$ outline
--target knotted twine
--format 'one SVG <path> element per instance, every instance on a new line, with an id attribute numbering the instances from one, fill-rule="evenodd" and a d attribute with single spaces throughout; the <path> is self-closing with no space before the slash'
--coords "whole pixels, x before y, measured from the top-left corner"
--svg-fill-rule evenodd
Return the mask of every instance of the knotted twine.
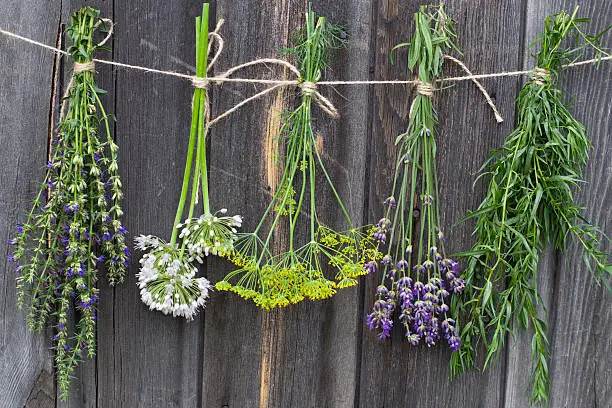
<path id="1" fill-rule="evenodd" d="M 541 86 L 546 85 L 550 80 L 550 71 L 544 68 L 536 67 L 532 70 L 531 79 L 532 82 Z"/>
<path id="2" fill-rule="evenodd" d="M 77 74 L 87 72 L 95 73 L 95 63 L 93 59 L 82 63 L 75 61 L 73 63 L 73 71 L 63 96 L 60 111 L 59 120 L 62 121 L 65 115 L 65 111 L 68 101 L 68 96 L 74 85 L 74 79 Z M 102 23 L 107 24 L 108 28 L 107 34 L 101 42 L 96 45 L 99 47 L 104 46 L 112 36 L 114 28 L 114 24 L 112 20 L 107 18 L 102 18 L 99 22 L 94 25 L 94 31 Z"/>
<path id="3" fill-rule="evenodd" d="M 172 71 L 168 71 L 113 61 L 98 59 L 91 60 L 103 64 L 134 70 L 187 79 L 195 82 L 194 86 L 204 86 L 212 82 L 218 83 L 229 82 L 263 84 L 271 84 L 271 87 L 242 101 L 226 112 L 220 115 L 211 121 L 210 126 L 251 101 L 259 98 L 280 87 L 287 86 L 300 86 L 300 80 L 288 80 L 247 78 L 209 77 L 205 79 L 199 79 L 192 75 Z M 538 68 L 531 70 L 511 71 L 483 74 L 470 74 L 463 76 L 445 78 L 444 82 L 453 82 L 469 80 L 473 81 L 482 89 L 477 82 L 478 79 L 507 77 L 526 75 L 530 75 L 533 82 L 540 84 L 548 78 L 541 70 L 539 74 L 534 75 Z M 337 80 L 333 81 L 318 81 L 317 85 L 384 85 L 388 84 L 395 85 L 409 84 L 418 85 L 419 81 L 415 80 L 370 80 L 366 81 Z M 62 55 L 71 55 L 66 51 L 0 28 L 0 34 L 41 47 Z M 612 56 L 607 56 L 563 64 L 561 68 L 567 68 L 600 63 L 602 61 L 612 60 Z M 257 64 L 275 63 L 283 65 L 295 71 L 300 79 L 300 74 L 294 66 L 282 60 L 264 58 L 234 68 Z M 318 94 L 319 101 L 329 101 Z M 502 117 L 495 114 L 498 121 Z M 485 95 L 488 103 L 491 98 Z M 108 38 L 112 32 L 112 24 L 109 33 Z M 214 37 L 222 41 L 222 37 Z M 469 72 L 463 65 L 464 71 Z M 491 101 L 488 105 L 494 106 Z M 104 18 L 104 21 L 112 22 Z M 105 43 L 106 39 L 99 45 Z M 449 56 L 444 56 L 452 60 Z"/>

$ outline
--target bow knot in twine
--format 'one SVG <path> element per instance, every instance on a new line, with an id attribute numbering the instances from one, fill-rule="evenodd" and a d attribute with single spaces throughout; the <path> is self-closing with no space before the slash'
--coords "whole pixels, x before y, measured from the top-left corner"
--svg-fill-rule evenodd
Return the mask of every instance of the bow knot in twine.
<path id="1" fill-rule="evenodd" d="M 317 92 L 317 86 L 315 82 L 311 82 L 305 81 L 301 83 L 300 82 L 299 86 L 304 96 L 314 96 Z"/>
<path id="2" fill-rule="evenodd" d="M 551 77 L 550 71 L 544 68 L 536 67 L 532 70 L 531 80 L 535 83 L 542 86 L 546 84 L 546 83 L 550 81 L 550 75 Z"/>
<path id="3" fill-rule="evenodd" d="M 303 96 L 309 96 L 313 98 L 313 99 L 323 111 L 333 118 L 337 118 L 340 116 L 337 110 L 330 100 L 325 97 L 318 92 L 316 82 L 304 81 L 298 84 Z"/>

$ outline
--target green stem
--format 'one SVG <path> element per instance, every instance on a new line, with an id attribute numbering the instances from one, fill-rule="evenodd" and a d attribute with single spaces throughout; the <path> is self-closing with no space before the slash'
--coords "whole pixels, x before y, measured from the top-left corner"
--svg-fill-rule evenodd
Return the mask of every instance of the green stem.
<path id="1" fill-rule="evenodd" d="M 182 185 L 180 198 L 172 230 L 172 234 L 170 244 L 175 246 L 178 236 L 178 231 L 177 226 L 181 221 L 185 207 L 193 163 L 193 159 L 197 135 L 200 123 L 199 117 L 202 90 L 199 88 L 195 88 L 193 97 L 192 116 L 187 157 Z M 201 51 L 207 49 L 208 41 L 208 12 L 209 8 L 208 3 L 204 3 L 202 17 L 196 17 L 196 76 L 202 75 L 202 59 L 207 60 L 206 51 Z M 197 157 L 195 161 L 199 162 Z M 205 75 L 206 69 L 203 70 Z"/>

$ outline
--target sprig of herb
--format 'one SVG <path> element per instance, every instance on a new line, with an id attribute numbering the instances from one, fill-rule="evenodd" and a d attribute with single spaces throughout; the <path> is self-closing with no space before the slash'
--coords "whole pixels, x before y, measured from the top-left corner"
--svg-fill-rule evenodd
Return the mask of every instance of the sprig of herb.
<path id="1" fill-rule="evenodd" d="M 399 320 L 404 327 L 406 339 L 414 346 L 422 340 L 429 346 L 436 344 L 442 333 L 451 349 L 456 350 L 460 344 L 455 321 L 447 316 L 449 294 L 461 292 L 465 283 L 459 275 L 458 263 L 446 257 L 444 249 L 444 235 L 441 228 L 436 158 L 437 117 L 432 103 L 430 86 L 441 76 L 445 53 L 452 49 L 457 50 L 453 21 L 447 16 L 442 5 L 433 9 L 423 6 L 414 16 L 415 28 L 412 41 L 395 47 L 409 46 L 408 66 L 411 71 L 417 69 L 419 78 L 423 83 L 412 104 L 407 131 L 396 138 L 398 149 L 392 195 L 385 200 L 385 216 L 378 222 L 375 237 L 383 247 L 388 243 L 386 255 L 382 259 L 383 268 L 382 281 L 376 291 L 377 299 L 366 320 L 370 329 L 379 331 L 378 336 L 382 341 L 390 336 L 393 323 L 393 314 L 399 302 L 400 315 Z M 420 224 L 415 221 L 413 214 L 420 205 Z M 379 269 L 375 261 L 368 264 L 372 271 Z"/>
<path id="2" fill-rule="evenodd" d="M 467 282 L 466 295 L 451 306 L 455 317 L 466 319 L 462 331 L 463 344 L 451 360 L 451 373 L 456 375 L 475 365 L 476 344 L 483 342 L 486 347 L 485 368 L 497 359 L 507 335 L 516 333 L 516 323 L 523 328 L 533 327 L 531 388 L 531 404 L 547 405 L 549 388 L 548 360 L 551 349 L 546 334 L 546 319 L 538 315 L 538 307 L 544 307 L 536 286 L 540 255 L 548 244 L 563 252 L 569 235 L 583 246 L 585 263 L 597 281 L 606 283 L 612 274 L 612 267 L 607 260 L 607 255 L 600 250 L 602 233 L 581 216 L 582 207 L 575 205 L 573 191 L 580 183 L 591 146 L 584 126 L 573 117 L 562 101 L 562 92 L 558 87 L 559 71 L 563 63 L 576 61 L 589 46 L 600 55 L 604 52 L 599 46 L 600 35 L 594 36 L 583 33 L 580 26 L 589 20 L 576 18 L 577 9 L 570 17 L 565 11 L 546 18 L 544 32 L 536 41 L 541 45 L 534 74 L 523 88 L 517 100 L 517 124 L 500 149 L 494 151 L 480 171 L 489 181 L 489 188 L 481 205 L 466 218 L 476 218 L 476 242 L 472 249 L 459 255 L 469 259 L 464 276 Z M 568 46 L 567 37 L 574 40 Z"/>
<path id="3" fill-rule="evenodd" d="M 60 395 L 64 400 L 67 396 L 71 374 L 84 352 L 93 358 L 96 348 L 96 305 L 99 299 L 96 287 L 98 268 L 104 264 L 110 284 L 122 282 L 129 257 L 124 237 L 126 232 L 120 221 L 122 214 L 120 201 L 123 197 L 117 162 L 118 147 L 111 137 L 107 115 L 99 98 L 106 92 L 96 87 L 92 70 L 75 72 L 64 103 L 67 107 L 56 138 L 53 143 L 44 181 L 25 223 L 18 226 L 19 235 L 10 241 L 16 246 L 10 258 L 14 261 L 19 275 L 17 282 L 19 305 L 30 310 L 27 319 L 31 330 L 42 330 L 51 319 L 55 322 L 55 358 Z M 90 63 L 98 47 L 93 40 L 94 33 L 100 26 L 99 11 L 88 6 L 71 15 L 71 25 L 66 32 L 72 45 L 68 50 L 76 64 Z M 101 124 L 103 133 L 97 133 Z M 74 316 L 74 328 L 70 317 Z"/>
<path id="4" fill-rule="evenodd" d="M 321 154 L 317 148 L 317 139 L 312 127 L 312 94 L 303 88 L 301 102 L 295 110 L 287 114 L 279 132 L 284 137 L 286 150 L 283 174 L 279 186 L 261 220 L 253 232 L 240 235 L 232 259 L 239 269 L 231 272 L 221 281 L 216 284 L 216 289 L 232 291 L 265 309 L 289 305 L 305 299 L 323 299 L 334 295 L 337 289 L 357 285 L 357 277 L 368 273 L 364 267 L 369 261 L 380 257 L 370 232 L 353 226 L 348 213 L 324 165 Z M 297 59 L 303 83 L 315 83 L 321 79 L 333 51 L 345 45 L 342 29 L 310 11 L 306 14 L 306 24 L 296 37 L 297 46 L 285 51 Z M 349 231 L 337 232 L 322 223 L 317 214 L 317 198 L 316 183 L 321 174 L 326 181 L 349 227 Z M 274 255 L 270 247 L 275 230 L 282 223 L 288 226 L 288 251 Z M 297 246 L 296 231 L 306 216 L 309 240 L 304 246 Z M 336 271 L 330 279 L 325 274 L 326 263 Z M 271 224 L 266 225 L 267 218 L 272 218 Z"/>
<path id="5" fill-rule="evenodd" d="M 194 91 L 190 135 L 184 175 L 180 198 L 173 226 L 170 242 L 166 242 L 159 238 L 149 235 L 136 237 L 136 245 L 139 250 L 147 251 L 140 261 L 141 269 L 137 276 L 142 301 L 152 309 L 191 320 L 209 296 L 210 282 L 204 277 L 194 278 L 198 270 L 193 261 L 203 264 L 205 257 L 210 254 L 226 257 L 232 255 L 237 228 L 241 226 L 242 218 L 238 215 L 231 217 L 224 215 L 228 210 L 222 209 L 214 213 L 210 210 L 206 153 L 206 138 L 208 131 L 209 116 L 206 90 L 196 86 Z M 196 17 L 196 77 L 205 78 L 208 70 L 209 24 L 209 3 L 204 3 L 201 17 Z M 200 190 L 202 194 L 203 214 L 198 217 L 193 217 Z M 187 219 L 181 223 L 190 190 L 191 190 Z"/>

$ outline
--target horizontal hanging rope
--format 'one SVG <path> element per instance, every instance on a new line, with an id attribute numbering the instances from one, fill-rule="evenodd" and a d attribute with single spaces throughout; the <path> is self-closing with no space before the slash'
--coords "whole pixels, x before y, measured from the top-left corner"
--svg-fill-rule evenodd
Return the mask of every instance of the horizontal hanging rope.
<path id="1" fill-rule="evenodd" d="M 339 85 L 413 85 L 422 87 L 422 82 L 418 80 L 349 80 L 319 81 L 315 83 L 305 83 L 299 79 L 290 80 L 247 78 L 232 78 L 228 75 L 248 66 L 271 63 L 283 65 L 289 69 L 299 77 L 299 71 L 293 65 L 286 61 L 269 58 L 260 59 L 236 66 L 218 76 L 203 78 L 192 75 L 111 61 L 93 58 L 92 62 L 118 67 L 186 79 L 190 81 L 193 86 L 205 88 L 211 83 L 238 83 L 267 84 L 272 86 L 244 100 L 212 120 L 209 126 L 215 123 L 249 102 L 259 98 L 278 88 L 292 85 L 300 87 L 303 93 L 312 94 L 315 101 L 326 113 L 333 117 L 338 117 L 337 110 L 329 100 L 321 95 L 315 88 L 320 85 L 334 86 Z M 536 76 L 541 75 L 537 67 L 531 70 L 509 71 L 485 74 L 471 74 L 465 65 L 453 57 L 447 56 L 445 57 L 459 64 L 469 75 L 445 78 L 435 82 L 456 82 L 469 80 L 474 81 L 492 109 L 498 122 L 502 120 L 495 106 L 487 93 L 477 80 L 480 79 L 519 76 L 524 75 Z M 62 55 L 70 55 L 68 52 L 8 31 L 0 29 L 0 34 L 29 43 Z M 599 62 L 611 60 L 612 56 L 596 58 L 564 64 L 563 68 L 599 63 Z M 212 60 L 215 61 L 223 48 L 223 40 L 216 30 L 213 34 L 219 42 L 220 48 Z M 110 34 L 103 41 L 109 40 Z M 112 32 L 112 21 L 109 31 Z"/>

